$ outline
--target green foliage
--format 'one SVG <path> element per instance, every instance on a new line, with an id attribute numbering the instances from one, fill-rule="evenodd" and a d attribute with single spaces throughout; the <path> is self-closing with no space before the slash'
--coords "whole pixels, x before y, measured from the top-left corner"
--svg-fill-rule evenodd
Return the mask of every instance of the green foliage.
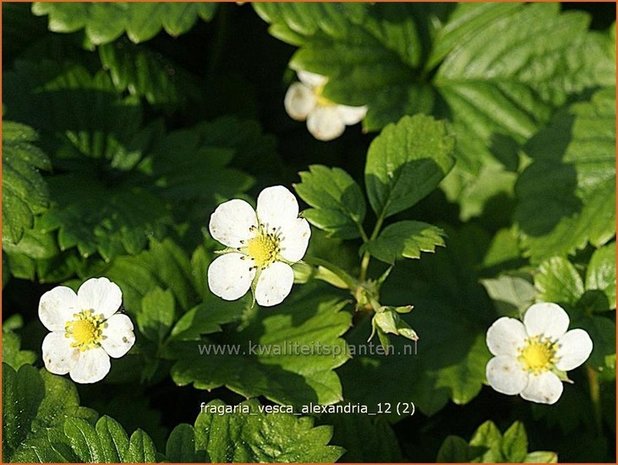
<path id="1" fill-rule="evenodd" d="M 555 257 L 544 262 L 539 267 L 539 272 L 535 277 L 535 285 L 539 292 L 538 298 L 543 301 L 556 302 L 566 307 L 575 327 L 582 327 L 588 331 L 593 341 L 593 351 L 587 363 L 596 370 L 609 373 L 610 378 L 615 377 L 615 363 L 613 359 L 616 353 L 615 330 L 615 322 L 608 316 L 609 310 L 615 310 L 615 283 L 616 279 L 615 258 L 615 242 L 596 250 L 586 268 L 585 280 L 576 267 L 565 258 Z"/>
<path id="2" fill-rule="evenodd" d="M 316 227 L 325 231 L 331 236 L 346 239 L 359 238 L 366 211 L 366 206 L 364 196 L 359 186 L 349 174 L 338 168 L 329 168 L 319 165 L 311 165 L 308 172 L 300 172 L 301 183 L 295 185 L 295 190 L 302 199 L 313 208 L 308 209 L 303 212 L 303 217 Z"/>
<path id="3" fill-rule="evenodd" d="M 382 219 L 411 207 L 435 189 L 454 164 L 454 160 L 451 155 L 454 145 L 454 140 L 447 132 L 445 124 L 427 116 L 404 117 L 395 125 L 387 126 L 371 145 L 367 157 L 365 172 L 365 181 L 370 204 L 377 215 Z"/>
<path id="4" fill-rule="evenodd" d="M 56 32 L 72 32 L 85 28 L 85 33 L 93 44 L 103 44 L 108 43 L 116 39 L 125 32 L 131 41 L 137 43 L 151 39 L 163 29 L 172 36 L 177 36 L 186 32 L 193 27 L 198 18 L 208 21 L 214 15 L 216 4 L 205 3 L 201 4 L 183 3 L 170 4 L 156 3 L 133 4 L 129 3 L 97 4 L 72 3 L 54 5 L 46 3 L 34 3 L 32 9 L 33 13 L 40 16 L 49 15 L 49 30 Z"/>
<path id="5" fill-rule="evenodd" d="M 2 325 L 2 361 L 7 364 L 16 371 L 23 365 L 29 365 L 34 363 L 37 358 L 36 352 L 28 350 L 21 350 L 21 339 L 17 332 L 23 325 L 23 319 L 20 314 L 16 314 L 4 321 Z"/>
<path id="6" fill-rule="evenodd" d="M 267 414 L 260 410 L 259 402 L 251 400 L 240 404 L 240 408 L 246 408 L 251 413 L 241 413 L 223 414 L 211 413 L 207 410 L 199 415 L 195 423 L 195 439 L 196 449 L 206 450 L 213 462 L 334 462 L 341 456 L 343 451 L 340 447 L 328 445 L 332 435 L 332 428 L 328 426 L 313 426 L 313 419 L 306 417 L 297 418 L 291 414 L 283 413 Z M 222 401 L 214 401 L 206 405 L 206 409 L 226 406 Z"/>
<path id="7" fill-rule="evenodd" d="M 212 389 L 224 385 L 233 391 L 248 397 L 262 396 L 282 404 L 300 405 L 311 402 L 323 404 L 330 404 L 342 400 L 341 382 L 334 370 L 348 359 L 345 341 L 339 337 L 350 327 L 350 314 L 342 310 L 346 303 L 322 286 L 306 285 L 278 307 L 276 314 L 263 316 L 250 322 L 241 331 L 226 334 L 225 343 L 203 340 L 198 344 L 194 342 L 176 345 L 170 349 L 170 357 L 177 359 L 171 371 L 173 380 L 180 385 L 192 384 L 197 389 Z"/>
<path id="8" fill-rule="evenodd" d="M 199 92 L 197 79 L 185 70 L 144 46 L 135 45 L 126 40 L 119 40 L 99 46 L 98 50 L 102 66 L 109 71 L 115 87 L 118 91 L 127 91 L 133 95 L 144 97 L 150 104 L 176 107 L 186 104 L 191 100 L 196 100 Z"/>
<path id="9" fill-rule="evenodd" d="M 394 263 L 397 258 L 420 258 L 421 252 L 435 252 L 436 246 L 445 246 L 444 237 L 444 231 L 437 227 L 426 223 L 415 221 L 402 221 L 387 226 L 375 240 L 371 241 L 367 244 L 367 250 L 375 257 L 387 263 Z"/>
<path id="10" fill-rule="evenodd" d="M 24 230 L 32 228 L 34 221 L 33 215 L 45 211 L 49 203 L 49 195 L 47 186 L 37 169 L 51 170 L 50 161 L 46 155 L 32 143 L 37 140 L 37 134 L 33 129 L 27 126 L 8 121 L 3 121 L 2 158 L 3 173 L 2 184 L 3 193 L 2 200 L 3 215 L 2 219 L 3 229 L 3 242 L 16 243 L 20 241 L 23 236 Z"/>
<path id="11" fill-rule="evenodd" d="M 615 231 L 615 88 L 608 88 L 594 94 L 589 101 L 574 104 L 558 114 L 547 128 L 540 131 L 525 146 L 526 153 L 534 160 L 517 181 L 516 190 L 519 200 L 515 214 L 515 219 L 523 234 L 523 243 L 527 254 L 536 262 L 557 255 L 565 255 L 582 248 L 588 243 L 598 247 L 614 237 Z"/>
<path id="12" fill-rule="evenodd" d="M 537 451 L 529 453 L 527 435 L 523 424 L 519 422 L 513 423 L 503 435 L 492 421 L 487 421 L 477 429 L 469 443 L 457 436 L 449 436 L 443 443 L 438 453 L 437 462 L 515 463 L 523 462 L 528 463 L 557 463 L 557 455 L 553 452 Z"/>

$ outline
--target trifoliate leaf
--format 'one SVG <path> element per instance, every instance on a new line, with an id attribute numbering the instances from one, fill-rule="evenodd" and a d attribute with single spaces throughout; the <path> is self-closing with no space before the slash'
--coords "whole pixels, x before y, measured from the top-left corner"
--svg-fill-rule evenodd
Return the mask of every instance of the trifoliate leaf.
<path id="1" fill-rule="evenodd" d="M 288 413 L 265 413 L 257 400 L 246 401 L 236 407 L 240 409 L 237 413 L 217 414 L 216 408 L 225 408 L 225 403 L 215 400 L 206 405 L 204 410 L 197 418 L 195 424 L 195 440 L 196 448 L 206 450 L 212 462 L 299 462 L 332 463 L 342 455 L 343 451 L 341 447 L 329 445 L 332 435 L 332 427 L 326 425 L 313 427 L 313 419 L 306 417 L 297 417 Z"/>
<path id="2" fill-rule="evenodd" d="M 295 189 L 300 198 L 313 208 L 303 211 L 303 217 L 316 227 L 325 231 L 330 236 L 346 239 L 359 238 L 366 211 L 366 206 L 363 193 L 354 179 L 346 172 L 339 168 L 330 168 L 320 165 L 311 165 L 308 172 L 300 172 L 301 183 L 294 185 Z"/>
<path id="3" fill-rule="evenodd" d="M 502 462 L 513 463 L 529 462 L 546 463 L 556 463 L 557 455 L 552 452 L 539 451 L 528 453 L 528 445 L 527 436 L 524 425 L 519 422 L 513 423 L 503 435 L 492 421 L 487 421 L 477 429 L 469 443 L 457 436 L 449 436 L 443 443 L 438 453 L 437 462 L 467 462 L 498 463 Z"/>
<path id="4" fill-rule="evenodd" d="M 50 170 L 51 166 L 48 157 L 38 148 L 33 144 L 38 137 L 35 131 L 27 126 L 8 121 L 3 121 L 2 155 L 3 171 L 2 183 L 3 243 L 18 243 L 23 236 L 25 230 L 32 228 L 34 224 L 34 215 L 45 211 L 49 204 L 49 194 L 47 186 L 38 169 Z"/>
<path id="5" fill-rule="evenodd" d="M 170 357 L 177 359 L 171 371 L 173 380 L 180 385 L 192 384 L 197 389 L 212 389 L 224 385 L 233 391 L 247 397 L 264 396 L 278 403 L 296 405 L 312 402 L 330 404 L 342 400 L 341 384 L 334 370 L 348 359 L 345 341 L 339 337 L 350 325 L 350 313 L 341 310 L 347 304 L 322 285 L 307 284 L 294 292 L 273 314 L 259 309 L 258 316 L 239 331 L 226 332 L 223 346 L 215 341 L 189 342 L 170 347 Z"/>
<path id="6" fill-rule="evenodd" d="M 117 90 L 121 92 L 126 90 L 133 95 L 144 97 L 150 104 L 168 107 L 181 107 L 189 101 L 197 99 L 199 95 L 199 89 L 197 79 L 188 72 L 145 46 L 135 45 L 126 40 L 117 40 L 112 43 L 99 46 L 98 50 L 103 68 L 109 70 L 113 83 Z"/>
<path id="7" fill-rule="evenodd" d="M 125 32 L 131 41 L 137 43 L 151 39 L 163 29 L 172 36 L 177 36 L 186 32 L 193 27 L 199 17 L 207 21 L 211 19 L 216 9 L 216 4 L 210 3 L 177 3 L 173 4 L 153 3 L 121 3 L 83 4 L 75 3 L 60 4 L 34 3 L 32 9 L 33 13 L 40 16 L 49 15 L 49 30 L 56 32 L 73 32 L 84 28 L 87 35 L 91 42 L 97 45 L 111 42 Z"/>
<path id="8" fill-rule="evenodd" d="M 451 155 L 454 145 L 454 139 L 448 134 L 444 123 L 427 116 L 418 115 L 413 117 L 404 117 L 398 123 L 387 126 L 372 143 L 368 152 L 365 170 L 365 182 L 370 204 L 379 217 L 385 218 L 411 207 L 435 189 L 454 164 L 454 160 Z"/>
<path id="9" fill-rule="evenodd" d="M 402 221 L 387 226 L 380 234 L 377 239 L 370 241 L 366 246 L 366 250 L 373 256 L 387 263 L 394 263 L 396 259 L 405 258 L 420 258 L 422 252 L 435 252 L 436 246 L 445 246 L 444 238 L 445 234 L 442 229 L 426 223 L 415 221 Z"/>
<path id="10" fill-rule="evenodd" d="M 58 230 L 58 243 L 62 251 L 76 246 L 81 255 L 85 257 L 98 253 L 108 261 L 117 255 L 139 253 L 147 246 L 149 238 L 161 238 L 171 220 L 169 212 L 159 199 L 144 188 L 127 186 L 119 186 L 109 187 L 94 179 L 88 172 L 81 174 L 75 173 L 55 176 L 49 179 L 50 190 L 53 206 L 42 216 L 40 226 L 43 231 Z"/>
<path id="11" fill-rule="evenodd" d="M 124 256 L 118 257 L 106 268 L 100 272 L 123 288 L 123 300 L 125 310 L 129 313 L 135 315 L 142 306 L 142 301 L 148 293 L 158 288 L 171 291 L 180 309 L 185 312 L 197 303 L 197 295 L 193 285 L 192 268 L 189 259 L 181 247 L 168 238 L 160 242 L 156 241 L 151 241 L 148 249 L 136 256 Z"/>
<path id="12" fill-rule="evenodd" d="M 572 253 L 590 243 L 597 247 L 614 237 L 615 230 L 615 89 L 609 88 L 595 93 L 590 101 L 575 104 L 558 114 L 549 126 L 538 133 L 527 144 L 524 151 L 532 157 L 533 162 L 517 180 L 516 191 L 519 200 L 515 213 L 515 219 L 522 233 L 524 248 L 533 261 L 538 262 L 545 258 Z"/>
<path id="13" fill-rule="evenodd" d="M 237 153 L 245 147 L 245 140 L 238 136 L 225 140 L 215 131 L 236 132 L 242 133 L 247 128 L 252 126 L 252 122 L 239 120 L 232 118 L 222 118 L 211 122 L 204 122 L 190 129 L 170 132 L 153 148 L 151 156 L 152 174 L 163 195 L 174 201 L 190 201 L 199 200 L 210 203 L 198 205 L 201 211 L 208 211 L 208 205 L 214 206 L 221 199 L 229 198 L 244 192 L 253 185 L 253 178 L 239 170 L 228 166 Z M 254 141 L 255 145 L 250 151 L 259 153 L 266 147 L 270 147 L 270 140 L 260 134 Z"/>
<path id="14" fill-rule="evenodd" d="M 414 306 L 413 312 L 398 315 L 414 328 L 419 338 L 417 343 L 400 338 L 392 338 L 393 353 L 383 357 L 377 352 L 358 353 L 351 360 L 338 370 L 348 399 L 366 404 L 408 402 L 413 398 L 417 409 L 427 415 L 431 415 L 443 408 L 450 399 L 458 405 L 468 403 L 478 395 L 485 380 L 485 366 L 490 357 L 485 340 L 486 329 L 495 319 L 495 311 L 479 281 L 478 271 L 486 250 L 488 241 L 483 230 L 475 227 L 469 227 L 456 231 L 447 229 L 449 247 L 439 253 L 425 256 L 422 260 L 405 260 L 394 267 L 381 289 L 382 301 L 406 303 Z M 367 336 L 371 330 L 369 321 L 357 325 L 350 331 L 348 340 L 352 347 L 367 346 Z M 392 415 L 391 419 L 395 421 L 403 417 Z"/>

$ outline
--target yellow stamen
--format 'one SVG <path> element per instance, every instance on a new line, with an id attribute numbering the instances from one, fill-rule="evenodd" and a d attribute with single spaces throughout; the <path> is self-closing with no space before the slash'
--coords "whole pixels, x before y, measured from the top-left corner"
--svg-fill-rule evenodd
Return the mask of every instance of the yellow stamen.
<path id="1" fill-rule="evenodd" d="M 262 269 L 268 266 L 278 259 L 280 248 L 280 236 L 274 232 L 268 233 L 266 228 L 260 225 L 255 236 L 247 242 L 246 252 L 254 261 L 256 266 Z"/>
<path id="2" fill-rule="evenodd" d="M 551 370 L 555 362 L 555 344 L 547 339 L 542 339 L 538 336 L 527 339 L 525 345 L 520 351 L 519 360 L 527 371 L 537 374 Z"/>
<path id="3" fill-rule="evenodd" d="M 70 347 L 78 348 L 81 352 L 99 346 L 103 338 L 102 332 L 105 325 L 103 319 L 103 315 L 99 314 L 95 315 L 93 310 L 85 310 L 78 313 L 74 314 L 74 319 L 66 323 L 65 328 L 65 337 L 74 339 Z"/>

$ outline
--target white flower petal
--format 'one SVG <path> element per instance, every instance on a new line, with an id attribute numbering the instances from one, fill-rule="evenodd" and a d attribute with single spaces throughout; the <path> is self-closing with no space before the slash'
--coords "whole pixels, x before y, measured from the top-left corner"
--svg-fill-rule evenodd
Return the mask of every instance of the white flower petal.
<path id="1" fill-rule="evenodd" d="M 299 211 L 298 201 L 294 195 L 288 189 L 279 185 L 266 188 L 261 191 L 257 199 L 257 214 L 260 223 L 268 227 L 269 229 L 282 227 L 283 228 L 297 219 Z"/>
<path id="2" fill-rule="evenodd" d="M 312 89 L 301 83 L 296 82 L 291 85 L 286 94 L 284 100 L 284 104 L 286 111 L 290 117 L 298 121 L 304 121 L 308 115 L 315 107 L 317 99 Z"/>
<path id="3" fill-rule="evenodd" d="M 362 120 L 366 116 L 367 112 L 367 107 L 365 106 L 355 107 L 357 106 L 338 105 L 337 108 L 343 122 L 347 125 L 352 125 L 356 124 Z"/>
<path id="4" fill-rule="evenodd" d="M 308 71 L 300 70 L 297 71 L 297 75 L 301 82 L 308 86 L 313 88 L 322 86 L 326 84 L 329 79 L 325 76 L 310 72 Z"/>
<path id="5" fill-rule="evenodd" d="M 234 199 L 223 203 L 218 206 L 210 217 L 209 230 L 212 237 L 224 245 L 230 247 L 237 248 L 243 246 L 243 242 L 249 239 L 254 234 L 249 230 L 257 226 L 257 221 L 256 214 L 253 208 L 250 204 L 243 200 L 238 199 Z"/>
<path id="6" fill-rule="evenodd" d="M 508 355 L 516 358 L 519 349 L 523 347 L 527 335 L 524 326 L 519 320 L 513 318 L 503 317 L 493 323 L 487 332 L 486 340 L 488 348 L 493 355 Z"/>
<path id="7" fill-rule="evenodd" d="M 80 353 L 77 361 L 70 371 L 70 376 L 73 381 L 84 384 L 93 383 L 97 382 L 104 378 L 110 370 L 111 366 L 110 358 L 103 348 L 97 347 Z"/>
<path id="8" fill-rule="evenodd" d="M 559 370 L 568 371 L 578 367 L 586 361 L 592 352 L 593 347 L 593 343 L 587 332 L 581 329 L 573 329 L 564 334 L 558 341 L 558 348 L 556 353 L 557 361 L 556 366 Z"/>
<path id="9" fill-rule="evenodd" d="M 108 355 L 114 358 L 119 358 L 126 354 L 133 345 L 135 341 L 135 336 L 133 331 L 134 327 L 129 317 L 123 314 L 114 314 L 105 322 L 106 326 L 103 331 L 104 338 L 101 342 L 101 345 Z"/>
<path id="10" fill-rule="evenodd" d="M 94 310 L 94 314 L 103 314 L 104 319 L 108 318 L 116 312 L 120 307 L 122 303 L 122 292 L 118 286 L 105 277 L 100 278 L 92 278 L 83 283 L 78 290 L 78 303 L 80 310 Z"/>
<path id="11" fill-rule="evenodd" d="M 302 259 L 307 249 L 311 233 L 309 224 L 305 219 L 297 218 L 283 227 L 282 228 L 282 238 L 280 246 L 281 248 L 281 256 L 286 260 L 294 263 Z"/>
<path id="12" fill-rule="evenodd" d="M 290 292 L 294 281 L 294 272 L 290 266 L 281 262 L 275 262 L 260 273 L 255 291 L 255 297 L 258 305 L 265 307 L 273 306 L 281 303 Z"/>
<path id="13" fill-rule="evenodd" d="M 69 372 L 76 363 L 80 354 L 79 350 L 71 347 L 71 339 L 66 337 L 64 332 L 56 331 L 48 334 L 43 341 L 42 346 L 42 355 L 45 366 L 48 371 L 54 374 L 63 375 Z"/>
<path id="14" fill-rule="evenodd" d="M 65 286 L 58 286 L 43 294 L 40 299 L 38 311 L 39 317 L 44 326 L 51 331 L 64 331 L 66 322 L 70 321 L 75 313 L 79 313 L 78 301 L 76 293 L 71 289 Z"/>
<path id="15" fill-rule="evenodd" d="M 214 260 L 210 265 L 208 269 L 208 282 L 210 290 L 216 295 L 226 300 L 236 300 L 243 296 L 250 289 L 252 281 L 255 275 L 255 269 L 250 269 L 253 265 L 253 261 L 244 255 L 237 253 L 226 253 Z"/>
<path id="16" fill-rule="evenodd" d="M 491 359 L 486 366 L 486 377 L 489 384 L 494 390 L 507 395 L 513 395 L 521 393 L 528 383 L 528 373 L 524 371 L 520 364 L 514 357 L 506 356 L 498 356 Z"/>
<path id="17" fill-rule="evenodd" d="M 566 333 L 569 325 L 569 316 L 558 304 L 546 302 L 548 303 L 538 303 L 531 306 L 526 312 L 524 316 L 524 323 L 528 336 L 532 337 L 539 335 L 546 337 L 553 340 L 556 340 Z"/>
<path id="18" fill-rule="evenodd" d="M 553 373 L 548 371 L 537 375 L 531 374 L 529 377 L 528 384 L 525 389 L 521 392 L 521 397 L 527 400 L 539 403 L 550 404 L 554 404 L 560 397 L 563 391 L 563 385 L 559 378 Z"/>
<path id="19" fill-rule="evenodd" d="M 307 116 L 307 127 L 310 133 L 317 139 L 323 141 L 330 141 L 342 135 L 345 129 L 345 124 L 335 104 L 330 106 L 317 107 Z"/>

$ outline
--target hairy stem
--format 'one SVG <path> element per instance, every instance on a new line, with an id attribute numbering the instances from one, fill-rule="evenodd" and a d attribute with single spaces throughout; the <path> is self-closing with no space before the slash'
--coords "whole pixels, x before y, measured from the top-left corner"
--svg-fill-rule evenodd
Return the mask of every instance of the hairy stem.
<path id="1" fill-rule="evenodd" d="M 597 433 L 600 434 L 602 433 L 602 410 L 600 394 L 600 386 L 597 372 L 590 367 L 586 367 L 586 371 L 588 379 L 589 389 L 590 393 L 590 397 L 593 405 L 593 412 Z"/>

